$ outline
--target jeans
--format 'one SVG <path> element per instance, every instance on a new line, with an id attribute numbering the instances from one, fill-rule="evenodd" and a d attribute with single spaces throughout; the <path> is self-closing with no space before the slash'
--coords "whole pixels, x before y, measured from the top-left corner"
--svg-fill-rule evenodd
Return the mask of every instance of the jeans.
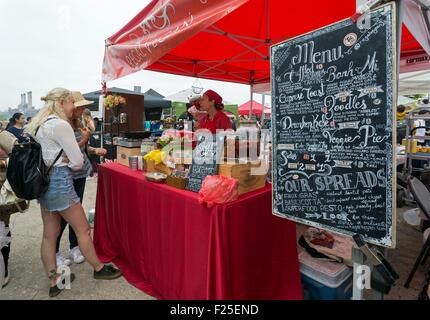
<path id="1" fill-rule="evenodd" d="M 77 179 L 74 179 L 73 182 L 75 191 L 79 198 L 81 203 L 83 202 L 84 191 L 85 191 L 86 178 L 81 178 Z M 78 246 L 78 241 L 75 233 L 72 227 L 69 224 L 69 237 L 70 249 L 74 249 L 73 248 Z M 60 244 L 62 235 L 67 225 L 67 223 L 62 217 L 61 219 L 61 224 L 60 222 L 61 228 L 60 233 L 57 239 L 56 250 L 56 252 L 59 252 Z"/>
<path id="2" fill-rule="evenodd" d="M 74 189 L 74 181 L 72 171 L 66 166 L 59 167 L 54 167 L 51 174 L 48 189 L 39 200 L 42 205 L 50 212 L 56 212 L 56 214 L 67 209 L 80 202 L 80 200 Z"/>

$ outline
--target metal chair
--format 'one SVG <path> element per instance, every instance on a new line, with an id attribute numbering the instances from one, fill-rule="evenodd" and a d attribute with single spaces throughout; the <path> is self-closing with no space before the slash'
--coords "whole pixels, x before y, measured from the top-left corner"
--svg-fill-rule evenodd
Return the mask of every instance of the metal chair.
<path id="1" fill-rule="evenodd" d="M 408 181 L 408 186 L 411 193 L 412 193 L 417 205 L 425 215 L 428 221 L 430 221 L 430 193 L 424 184 L 418 179 L 414 177 L 410 177 Z M 430 253 L 430 235 L 426 240 L 417 259 L 416 260 L 414 265 L 404 286 L 406 288 L 408 288 L 419 265 L 424 265 Z"/>

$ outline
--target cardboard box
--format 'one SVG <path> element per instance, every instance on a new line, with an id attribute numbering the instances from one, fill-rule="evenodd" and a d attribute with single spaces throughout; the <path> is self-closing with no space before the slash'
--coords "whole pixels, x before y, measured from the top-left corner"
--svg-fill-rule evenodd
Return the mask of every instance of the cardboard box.
<path id="1" fill-rule="evenodd" d="M 169 175 L 166 180 L 167 185 L 168 185 L 175 188 L 184 190 L 186 187 L 187 179 L 185 178 L 176 177 Z"/>
<path id="2" fill-rule="evenodd" d="M 117 146 L 117 163 L 127 166 L 129 166 L 129 162 L 128 157 L 131 156 L 141 156 L 141 152 L 140 147 L 134 148 L 130 148 L 119 146 Z"/>
<path id="3" fill-rule="evenodd" d="M 238 189 L 239 195 L 253 191 L 262 188 L 266 185 L 266 180 L 267 174 L 257 175 L 251 175 L 251 169 L 260 167 L 261 162 L 258 161 L 254 163 L 247 163 L 243 164 L 239 163 L 228 163 L 220 164 L 219 167 L 218 174 L 221 175 L 237 179 L 239 181 L 239 185 Z"/>

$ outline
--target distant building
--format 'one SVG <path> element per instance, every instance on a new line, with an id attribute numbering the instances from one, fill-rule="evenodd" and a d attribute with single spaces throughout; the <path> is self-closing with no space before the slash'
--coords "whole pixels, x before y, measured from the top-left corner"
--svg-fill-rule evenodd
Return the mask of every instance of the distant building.
<path id="1" fill-rule="evenodd" d="M 29 91 L 29 92 L 21 94 L 21 101 L 19 105 L 15 108 L 8 108 L 8 112 L 3 113 L 10 118 L 16 113 L 23 113 L 26 118 L 35 116 L 38 112 L 39 110 L 33 107 L 32 102 L 32 91 Z"/>

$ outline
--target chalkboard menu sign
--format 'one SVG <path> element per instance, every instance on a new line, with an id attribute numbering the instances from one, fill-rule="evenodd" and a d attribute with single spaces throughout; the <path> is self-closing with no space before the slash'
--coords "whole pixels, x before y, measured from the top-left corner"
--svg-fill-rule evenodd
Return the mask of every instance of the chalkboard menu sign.
<path id="1" fill-rule="evenodd" d="M 395 246 L 395 223 L 393 203 L 395 179 L 393 145 L 394 102 L 396 95 L 396 40 L 395 5 L 390 3 L 371 12 L 369 23 L 359 25 L 348 19 L 271 47 L 272 95 L 273 173 L 273 204 L 274 214 L 298 222 L 348 235 L 361 234 L 367 242 L 385 246 Z"/>
<path id="2" fill-rule="evenodd" d="M 207 136 L 203 135 L 198 137 L 197 145 L 193 152 L 192 164 L 187 184 L 186 189 L 195 192 L 199 192 L 203 181 L 208 175 L 216 175 L 218 167 L 217 166 L 217 156 L 219 155 L 216 140 L 210 135 Z"/>

